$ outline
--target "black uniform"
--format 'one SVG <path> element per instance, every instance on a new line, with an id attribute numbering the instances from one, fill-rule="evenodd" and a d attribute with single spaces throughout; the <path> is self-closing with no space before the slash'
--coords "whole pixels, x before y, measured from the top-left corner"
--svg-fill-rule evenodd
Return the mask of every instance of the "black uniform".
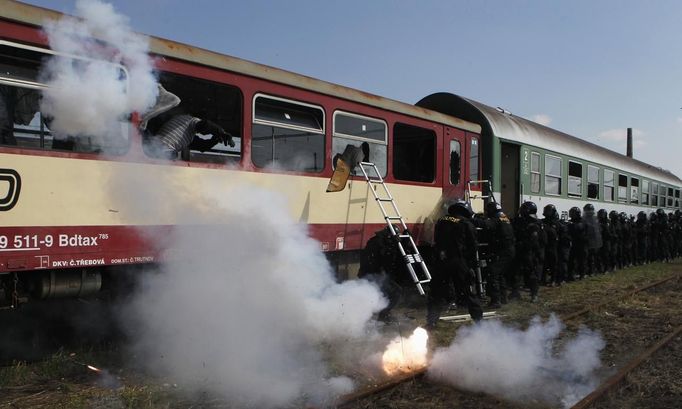
<path id="1" fill-rule="evenodd" d="M 474 224 L 478 227 L 482 228 L 486 242 L 488 243 L 486 256 L 487 266 L 487 287 L 490 298 L 490 306 L 494 308 L 499 308 L 501 303 L 507 303 L 506 284 L 506 277 L 515 256 L 515 241 L 514 232 L 510 220 L 502 211 L 497 203 L 491 202 L 486 205 L 486 213 L 488 217 L 485 220 L 475 219 Z"/>
<path id="2" fill-rule="evenodd" d="M 542 272 L 544 255 L 544 246 L 546 239 L 542 224 L 537 218 L 535 214 L 537 209 L 532 202 L 526 202 L 522 204 L 519 217 L 515 218 L 513 224 L 517 244 L 516 247 L 516 265 L 526 281 L 531 291 L 531 301 L 536 301 L 538 294 L 540 277 Z M 519 287 L 518 280 L 514 280 L 512 290 L 512 295 L 517 296 Z M 524 211 L 524 205 L 533 208 L 532 212 Z"/>
<path id="3" fill-rule="evenodd" d="M 558 214 L 554 205 L 547 205 L 543 211 L 543 228 L 546 238 L 544 262 L 541 280 L 542 284 L 560 284 L 559 275 L 559 236 L 561 228 Z"/>
<path id="4" fill-rule="evenodd" d="M 612 256 L 613 235 L 607 212 L 605 209 L 599 209 L 598 216 L 600 231 L 602 238 L 602 246 L 599 253 L 599 270 L 602 274 L 608 271 L 613 271 L 614 267 Z"/>
<path id="5" fill-rule="evenodd" d="M 570 219 L 568 227 L 572 244 L 569 257 L 569 268 L 568 281 L 571 281 L 577 278 L 583 278 L 586 272 L 587 244 L 587 234 L 585 225 L 583 222 L 579 208 L 575 207 L 570 209 L 569 213 Z"/>
<path id="6" fill-rule="evenodd" d="M 361 255 L 360 266 L 358 277 L 377 283 L 389 302 L 387 306 L 379 312 L 378 318 L 383 321 L 390 320 L 390 312 L 400 300 L 402 293 L 402 289 L 396 280 L 398 272 L 401 270 L 399 262 L 400 258 L 396 240 L 393 236 L 388 227 L 375 233 L 373 237 L 369 239 Z"/>
<path id="7" fill-rule="evenodd" d="M 649 222 L 648 224 L 646 213 L 642 211 L 639 211 L 634 227 L 634 234 L 636 237 L 637 248 L 636 255 L 636 264 L 641 265 L 648 262 L 649 244 Z"/>
<path id="8" fill-rule="evenodd" d="M 591 275 L 596 274 L 598 270 L 599 260 L 598 256 L 601 248 L 603 245 L 600 226 L 594 211 L 594 206 L 591 204 L 586 204 L 583 209 L 583 222 L 585 226 L 586 234 L 587 260 L 586 258 L 586 274 Z"/>
<path id="9" fill-rule="evenodd" d="M 466 303 L 472 319 L 476 321 L 481 320 L 483 312 L 479 300 L 472 292 L 470 286 L 473 280 L 473 268 L 476 263 L 477 240 L 475 228 L 471 221 L 462 213 L 463 203 L 457 209 L 458 205 L 451 206 L 447 215 L 438 220 L 435 226 L 434 235 L 435 248 L 434 253 L 434 268 L 427 308 L 427 325 L 431 327 L 435 326 L 445 305 L 454 299 L 457 293 L 461 297 L 457 298 Z"/>

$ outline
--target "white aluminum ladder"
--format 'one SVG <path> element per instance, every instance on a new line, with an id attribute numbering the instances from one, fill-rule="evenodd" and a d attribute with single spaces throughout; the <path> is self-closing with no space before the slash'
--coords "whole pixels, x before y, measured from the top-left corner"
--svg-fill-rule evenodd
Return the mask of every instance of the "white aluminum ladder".
<path id="1" fill-rule="evenodd" d="M 431 276 L 425 262 L 408 230 L 403 218 L 400 213 L 395 201 L 375 164 L 370 162 L 360 162 L 359 166 L 382 213 L 392 235 L 396 240 L 398 247 L 413 281 L 421 295 L 425 294 L 422 284 L 431 282 Z M 420 279 L 413 265 L 418 265 L 425 278 Z M 397 231 L 392 223 L 399 222 L 402 232 Z M 383 187 L 383 193 L 377 192 L 377 184 Z M 383 202 L 390 202 L 391 206 L 388 211 Z M 406 245 L 402 245 L 405 241 Z"/>
<path id="2" fill-rule="evenodd" d="M 467 182 L 467 186 L 465 194 L 465 199 L 473 209 L 471 201 L 477 199 L 485 200 L 490 198 L 493 202 L 497 201 L 492 193 L 492 184 L 491 180 L 475 180 Z M 475 272 L 475 281 L 472 285 L 472 291 L 480 297 L 485 296 L 485 291 L 486 283 L 483 278 L 482 271 L 482 267 L 485 267 L 486 261 L 480 259 L 480 248 L 488 246 L 488 243 L 483 243 L 479 242 L 476 251 L 476 258 L 477 264 L 474 270 Z M 476 195 L 472 196 L 471 189 L 471 184 L 481 184 L 483 185 L 481 189 L 482 195 L 480 196 Z M 488 194 L 482 194 L 485 192 L 486 184 Z M 477 232 L 481 231 L 481 228 L 476 228 Z"/>

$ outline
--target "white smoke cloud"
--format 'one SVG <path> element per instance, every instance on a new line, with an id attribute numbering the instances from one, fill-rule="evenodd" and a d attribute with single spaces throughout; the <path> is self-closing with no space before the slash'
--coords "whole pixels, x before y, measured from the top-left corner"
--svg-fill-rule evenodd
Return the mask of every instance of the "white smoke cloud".
<path id="1" fill-rule="evenodd" d="M 144 357 L 151 369 L 190 389 L 207 390 L 240 405 L 255 407 L 280 407 L 304 396 L 318 403 L 353 389 L 349 378 L 331 376 L 317 347 L 323 342 L 328 344 L 341 343 L 366 335 L 372 314 L 384 307 L 385 301 L 377 287 L 363 280 L 337 283 L 318 242 L 308 237 L 304 226 L 295 223 L 288 214 L 285 200 L 271 192 L 250 187 L 225 187 L 224 177 L 201 180 L 203 196 L 184 197 L 178 193 L 172 203 L 149 201 L 144 191 L 144 176 L 140 176 L 133 188 L 141 194 L 127 193 L 135 205 L 175 207 L 180 227 L 168 238 L 167 254 L 178 255 L 176 259 L 161 266 L 161 273 L 149 276 L 131 304 L 125 308 L 126 325 L 134 339 L 136 355 Z M 187 198 L 203 205 L 194 205 Z M 173 184 L 162 184 L 171 189 Z M 172 194 L 161 194 L 162 199 Z"/>
<path id="2" fill-rule="evenodd" d="M 131 112 L 142 112 L 154 104 L 157 94 L 156 79 L 153 73 L 153 63 L 148 54 L 148 38 L 135 34 L 130 28 L 128 18 L 115 12 L 113 5 L 95 0 L 77 0 L 76 5 L 76 18 L 66 16 L 57 21 L 47 21 L 44 25 L 51 49 L 63 55 L 49 58 L 41 73 L 41 79 L 49 86 L 43 93 L 41 109 L 44 114 L 53 117 L 50 128 L 57 135 L 113 137 L 119 137 L 123 134 L 121 124 Z M 121 65 L 125 65 L 127 76 L 122 74 Z"/>
<path id="3" fill-rule="evenodd" d="M 460 330 L 450 346 L 436 351 L 428 372 L 430 377 L 470 390 L 483 392 L 519 401 L 540 400 L 569 407 L 593 390 L 598 383 L 595 372 L 601 365 L 599 353 L 606 345 L 599 334 L 585 328 L 580 329 L 578 335 L 561 346 L 557 354 L 553 353 L 557 338 L 564 325 L 553 315 L 544 324 L 537 316 L 525 331 L 505 326 L 501 322 L 489 321 Z"/>

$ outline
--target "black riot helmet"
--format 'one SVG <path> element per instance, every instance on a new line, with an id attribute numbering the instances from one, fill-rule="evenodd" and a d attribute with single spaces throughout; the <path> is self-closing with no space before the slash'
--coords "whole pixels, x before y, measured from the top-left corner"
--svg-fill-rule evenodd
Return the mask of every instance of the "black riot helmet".
<path id="1" fill-rule="evenodd" d="M 463 200 L 459 200 L 453 204 L 448 207 L 448 214 L 452 216 L 462 216 L 466 218 L 471 218 L 474 213 L 469 203 Z"/>
<path id="2" fill-rule="evenodd" d="M 594 212 L 595 210 L 595 209 L 593 205 L 594 204 L 588 203 L 584 205 L 583 210 L 585 212 Z"/>
<path id="3" fill-rule="evenodd" d="M 554 219 L 558 218 L 558 214 L 556 208 L 553 204 L 549 204 L 544 207 L 543 212 L 543 216 L 548 219 Z"/>
<path id="4" fill-rule="evenodd" d="M 613 210 L 609 212 L 609 218 L 612 220 L 617 220 L 619 216 L 618 217 L 618 212 L 614 210 Z"/>
<path id="5" fill-rule="evenodd" d="M 523 217 L 536 217 L 537 211 L 537 207 L 535 203 L 531 201 L 527 201 L 521 204 L 519 211 L 519 215 Z"/>
<path id="6" fill-rule="evenodd" d="M 625 212 L 621 212 L 619 215 L 621 221 L 623 222 L 627 221 L 628 217 L 627 219 L 627 214 Z"/>
<path id="7" fill-rule="evenodd" d="M 486 204 L 485 209 L 485 213 L 487 217 L 495 217 L 498 213 L 502 212 L 502 208 L 500 204 L 496 202 L 492 201 Z"/>
<path id="8" fill-rule="evenodd" d="M 645 212 L 644 211 L 640 211 L 637 215 L 637 220 L 640 221 L 645 221 L 647 220 L 647 216 Z"/>
<path id="9" fill-rule="evenodd" d="M 661 208 L 658 208 L 656 211 L 657 216 L 660 217 L 665 217 L 666 215 L 665 210 Z"/>
<path id="10" fill-rule="evenodd" d="M 608 218 L 608 214 L 607 210 L 602 208 L 597 213 L 598 219 L 601 220 L 607 220 Z"/>
<path id="11" fill-rule="evenodd" d="M 569 209 L 569 217 L 572 219 L 576 219 L 580 217 L 581 215 L 581 211 L 579 207 L 575 207 L 575 206 Z"/>

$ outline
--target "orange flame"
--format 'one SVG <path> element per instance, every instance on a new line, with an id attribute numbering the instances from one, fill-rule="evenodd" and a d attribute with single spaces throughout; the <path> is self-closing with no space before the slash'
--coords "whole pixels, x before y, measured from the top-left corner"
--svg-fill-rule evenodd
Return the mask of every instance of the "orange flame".
<path id="1" fill-rule="evenodd" d="M 390 376 L 400 373 L 408 373 L 427 366 L 427 349 L 428 333 L 422 327 L 417 327 L 410 337 L 406 339 L 398 337 L 390 342 L 382 356 L 382 364 L 384 372 Z"/>
<path id="2" fill-rule="evenodd" d="M 101 371 L 101 370 L 95 367 L 90 365 L 86 365 L 87 368 L 95 372 L 100 373 Z"/>

